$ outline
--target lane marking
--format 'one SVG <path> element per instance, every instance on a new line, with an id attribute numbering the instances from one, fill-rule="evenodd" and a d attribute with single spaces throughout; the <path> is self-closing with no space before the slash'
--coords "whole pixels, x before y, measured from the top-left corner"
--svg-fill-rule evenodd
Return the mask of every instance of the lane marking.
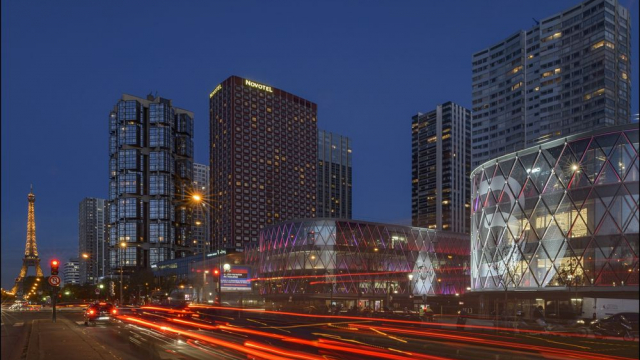
<path id="1" fill-rule="evenodd" d="M 530 336 L 526 335 L 522 335 L 525 337 L 544 341 L 550 343 L 559 344 L 567 346 L 572 346 L 584 349 L 591 349 L 591 347 L 576 345 L 568 343 L 553 341 L 539 337 Z"/>

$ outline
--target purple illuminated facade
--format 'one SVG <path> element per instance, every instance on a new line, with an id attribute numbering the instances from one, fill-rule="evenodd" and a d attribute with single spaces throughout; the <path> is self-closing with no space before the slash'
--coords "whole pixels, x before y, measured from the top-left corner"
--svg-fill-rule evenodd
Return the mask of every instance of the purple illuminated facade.
<path id="1" fill-rule="evenodd" d="M 454 296 L 463 294 L 469 285 L 469 235 L 452 233 L 407 226 L 374 223 L 351 220 L 321 219 L 309 219 L 284 222 L 260 230 L 259 247 L 247 248 L 246 259 L 257 268 L 257 285 L 268 304 L 282 299 L 294 302 L 300 300 L 322 304 L 338 300 L 352 304 L 359 300 L 361 306 L 381 307 L 391 305 L 395 302 L 418 304 L 426 303 L 430 296 Z"/>

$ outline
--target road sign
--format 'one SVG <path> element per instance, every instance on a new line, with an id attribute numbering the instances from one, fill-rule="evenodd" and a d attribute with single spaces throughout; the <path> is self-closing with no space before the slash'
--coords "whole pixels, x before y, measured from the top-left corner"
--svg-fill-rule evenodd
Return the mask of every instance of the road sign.
<path id="1" fill-rule="evenodd" d="M 51 286 L 56 286 L 56 287 L 60 285 L 61 281 L 60 277 L 56 275 L 53 275 L 49 277 L 48 282 Z"/>
<path id="2" fill-rule="evenodd" d="M 95 294 L 100 294 L 100 289 L 98 288 L 95 289 Z"/>

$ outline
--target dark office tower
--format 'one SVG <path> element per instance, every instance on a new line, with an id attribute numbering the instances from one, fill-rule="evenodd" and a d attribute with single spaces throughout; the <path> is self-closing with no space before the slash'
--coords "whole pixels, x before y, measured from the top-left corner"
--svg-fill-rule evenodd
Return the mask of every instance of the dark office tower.
<path id="1" fill-rule="evenodd" d="M 126 274 L 142 268 L 148 268 L 157 262 L 185 255 L 189 248 L 192 205 L 190 198 L 193 180 L 193 113 L 173 106 L 171 100 L 149 95 L 146 99 L 124 94 L 110 114 L 109 211 L 108 237 L 110 246 L 109 263 L 113 274 L 117 274 L 122 266 Z"/>
<path id="2" fill-rule="evenodd" d="M 99 278 L 106 275 L 105 271 L 108 247 L 105 238 L 105 204 L 106 200 L 95 198 L 84 198 L 79 205 L 79 275 L 80 284 L 96 284 Z"/>
<path id="3" fill-rule="evenodd" d="M 518 32 L 502 41 L 474 54 L 472 58 L 472 92 L 473 105 L 472 144 L 473 168 L 491 159 L 554 139 L 601 127 L 628 123 L 630 116 L 630 75 L 631 71 L 630 50 L 630 16 L 628 10 L 618 4 L 617 0 L 590 0 L 542 20 L 530 30 Z"/>
<path id="4" fill-rule="evenodd" d="M 469 180 L 471 156 L 470 144 L 471 140 L 470 127 L 471 111 L 450 101 L 425 114 L 419 113 L 412 118 L 412 226 L 463 233 L 469 233 L 470 200 L 470 184 Z"/>
<path id="5" fill-rule="evenodd" d="M 209 219 L 211 211 L 212 204 L 209 188 L 210 167 L 206 165 L 194 163 L 193 168 L 193 184 L 194 194 L 202 195 L 202 201 L 197 210 L 194 208 L 193 213 L 192 242 L 191 246 L 194 254 L 204 251 L 210 251 L 210 223 Z"/>
<path id="6" fill-rule="evenodd" d="M 235 76 L 231 76 L 216 87 L 210 94 L 211 192 L 214 204 L 213 219 L 213 247 L 240 248 L 250 242 L 258 241 L 259 231 L 263 226 L 291 219 L 315 217 L 316 208 L 317 104 L 278 89 Z"/>
<path id="7" fill-rule="evenodd" d="M 347 137 L 337 134 L 318 130 L 317 193 L 317 200 L 316 215 L 320 218 L 352 219 L 352 157 L 351 140 Z"/>

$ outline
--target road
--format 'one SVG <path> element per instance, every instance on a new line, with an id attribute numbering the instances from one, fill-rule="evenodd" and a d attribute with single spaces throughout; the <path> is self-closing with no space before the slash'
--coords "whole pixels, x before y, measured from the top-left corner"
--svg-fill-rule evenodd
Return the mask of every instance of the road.
<path id="1" fill-rule="evenodd" d="M 81 312 L 59 311 L 57 324 L 52 324 L 50 311 L 32 312 L 2 312 L 2 359 L 69 359 L 208 359 L 217 358 L 240 359 L 275 359 L 279 358 L 310 359 L 486 359 L 564 359 L 573 358 L 599 360 L 605 358 L 638 359 L 638 343 L 618 340 L 546 335 L 525 332 L 513 333 L 506 330 L 487 331 L 481 327 L 474 329 L 472 325 L 461 331 L 452 324 L 414 324 L 409 322 L 350 317 L 306 316 L 282 313 L 229 311 L 206 307 L 193 307 L 185 311 L 156 307 L 141 309 L 123 309 L 116 320 L 91 326 L 84 326 Z"/>

